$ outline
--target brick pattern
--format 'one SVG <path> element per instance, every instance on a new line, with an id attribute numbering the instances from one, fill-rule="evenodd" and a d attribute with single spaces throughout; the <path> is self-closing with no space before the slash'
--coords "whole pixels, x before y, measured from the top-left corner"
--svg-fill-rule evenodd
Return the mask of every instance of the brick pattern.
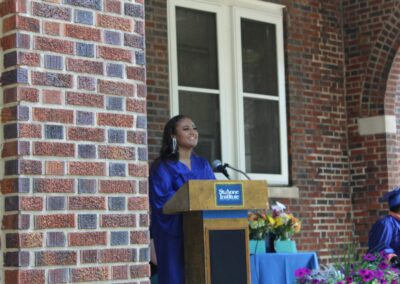
<path id="1" fill-rule="evenodd" d="M 386 96 L 385 91 L 387 87 L 387 82 L 389 78 L 391 67 L 399 47 L 400 27 L 400 2 L 395 2 L 392 7 L 392 10 L 390 14 L 382 19 L 381 30 L 371 44 L 369 56 L 366 66 L 365 74 L 362 89 L 361 99 L 362 105 L 360 110 L 362 116 L 367 115 L 371 116 L 379 114 L 394 114 L 393 104 L 387 106 Z M 373 10 L 374 6 L 375 5 L 371 5 Z"/>
<path id="2" fill-rule="evenodd" d="M 375 220 L 381 216 L 385 215 L 387 211 L 387 204 L 375 202 L 387 192 L 400 184 L 400 178 L 398 174 L 400 169 L 400 145 L 399 141 L 400 125 L 400 111 L 399 89 L 400 83 L 399 79 L 400 71 L 400 54 L 398 51 L 389 72 L 386 88 L 385 96 L 381 103 L 380 107 L 388 114 L 396 114 L 397 134 L 359 136 L 354 129 L 350 134 L 353 141 L 350 145 L 351 149 L 351 159 L 353 171 L 352 179 L 354 207 L 355 233 L 358 235 L 361 243 L 366 247 L 367 241 L 367 237 L 364 232 L 371 226 L 371 220 Z"/>
<path id="3" fill-rule="evenodd" d="M 399 159 L 398 130 L 396 135 L 390 134 L 381 134 L 362 136 L 358 135 L 357 118 L 379 115 L 396 115 L 398 124 L 399 109 L 397 104 L 399 93 L 398 88 L 399 80 L 395 76 L 399 74 L 398 64 L 399 60 L 399 24 L 400 6 L 398 1 L 388 1 L 383 7 L 377 1 L 368 1 L 368 5 L 364 7 L 353 7 L 352 12 L 344 10 L 345 27 L 347 32 L 344 39 L 346 50 L 346 88 L 347 92 L 346 97 L 348 112 L 348 133 L 350 168 L 351 166 L 350 186 L 352 191 L 353 205 L 354 234 L 359 240 L 362 247 L 367 247 L 368 232 L 373 222 L 386 213 L 388 208 L 386 203 L 379 203 L 379 198 L 394 187 L 399 185 L 400 180 L 398 179 Z M 372 10 L 379 8 L 379 12 L 371 16 Z M 353 17 L 353 13 L 357 13 L 357 17 Z"/>
<path id="4" fill-rule="evenodd" d="M 357 118 L 363 115 L 394 114 L 399 115 L 399 105 L 395 105 L 399 92 L 398 67 L 391 67 L 393 62 L 398 62 L 395 56 L 399 46 L 399 2 L 394 0 L 385 1 L 384 5 L 379 1 L 302 1 L 275 0 L 270 2 L 286 5 L 284 19 L 285 29 L 285 56 L 290 167 L 290 182 L 299 188 L 300 196 L 299 200 L 279 200 L 289 205 L 290 210 L 299 213 L 303 222 L 302 233 L 296 237 L 301 250 L 317 250 L 321 259 L 325 261 L 338 251 L 338 247 L 351 241 L 359 241 L 363 247 L 371 225 L 386 207 L 378 202 L 378 198 L 392 186 L 399 183 L 398 172 L 399 166 L 397 136 L 378 135 L 371 137 L 359 137 L 357 133 Z M 146 4 L 146 58 L 148 93 L 147 98 L 148 154 L 149 160 L 153 160 L 158 154 L 164 124 L 169 118 L 168 48 L 166 2 L 162 0 L 148 0 Z M 143 132 L 128 134 L 127 139 L 138 143 L 145 140 Z M 132 46 L 140 46 L 142 41 L 133 35 L 124 39 Z M 129 70 L 128 76 L 141 80 L 136 67 Z M 140 105 L 129 103 L 127 109 L 140 109 Z"/>
<path id="5" fill-rule="evenodd" d="M 345 42 L 348 65 L 347 72 L 349 113 L 363 117 L 392 113 L 393 115 L 393 104 L 391 107 L 385 106 L 385 94 L 386 85 L 391 65 L 398 49 L 399 43 L 398 39 L 400 31 L 400 3 L 397 1 L 389 1 L 382 7 L 378 1 L 368 1 L 367 5 L 357 8 L 347 4 L 354 9 L 344 9 L 344 18 L 346 22 L 346 32 Z M 369 14 L 378 9 L 379 13 L 373 14 L 373 21 Z M 354 10 L 357 14 L 357 17 L 353 17 Z M 363 18 L 368 15 L 368 19 Z"/>
<path id="6" fill-rule="evenodd" d="M 139 231 L 147 232 L 149 223 L 144 224 L 140 220 L 148 218 L 148 198 L 143 186 L 147 181 L 146 139 L 127 139 L 131 136 L 146 137 L 146 94 L 144 56 L 144 2 L 140 0 L 72 0 L 49 1 L 29 0 L 5 0 L 0 3 L 0 14 L 3 30 L 1 41 L 3 52 L 2 81 L 3 99 L 1 114 L 4 142 L 1 154 L 4 161 L 4 174 L 1 181 L 1 192 L 4 197 L 2 223 L 2 232 L 5 242 L 1 244 L 5 270 L 0 279 L 6 283 L 72 283 L 81 282 L 146 283 L 148 274 L 130 272 L 140 266 L 144 272 L 149 265 L 143 251 L 148 250 L 148 243 L 132 243 L 129 236 Z M 132 77 L 133 70 L 142 70 L 142 78 Z"/>
<path id="7" fill-rule="evenodd" d="M 292 162 L 290 172 L 292 183 L 299 187 L 300 196 L 298 200 L 288 200 L 289 208 L 294 212 L 299 212 L 303 221 L 301 234 L 298 239 L 303 250 L 317 250 L 322 261 L 332 255 L 332 249 L 350 241 L 352 233 L 352 222 L 350 218 L 351 202 L 347 178 L 349 174 L 348 161 L 346 154 L 346 105 L 344 95 L 343 75 L 344 61 L 342 43 L 339 39 L 343 36 L 340 24 L 340 10 L 337 9 L 338 1 L 328 2 L 319 2 L 315 9 L 308 10 L 307 6 L 293 4 L 289 5 L 290 23 L 286 37 L 287 47 L 287 70 L 289 127 L 289 154 Z M 316 19 L 317 24 L 301 22 L 303 15 Z M 302 35 L 298 40 L 289 40 L 296 35 Z M 327 31 L 335 31 L 334 34 Z"/>
<path id="8" fill-rule="evenodd" d="M 146 2 L 146 8 L 148 11 L 146 14 L 146 58 L 147 80 L 147 91 L 148 129 L 147 127 L 148 138 L 149 160 L 153 160 L 158 156 L 159 148 L 161 144 L 162 133 L 165 122 L 169 119 L 170 115 L 169 106 L 168 51 L 167 24 L 166 1 L 160 0 L 152 0 Z M 137 36 L 125 36 L 125 42 L 132 46 L 143 46 L 144 42 Z M 136 136 L 136 134 L 131 135 Z"/>

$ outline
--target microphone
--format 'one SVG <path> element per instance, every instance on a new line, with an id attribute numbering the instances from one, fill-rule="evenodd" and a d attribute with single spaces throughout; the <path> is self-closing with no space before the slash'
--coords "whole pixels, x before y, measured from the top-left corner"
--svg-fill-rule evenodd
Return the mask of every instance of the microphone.
<path id="1" fill-rule="evenodd" d="M 227 171 L 226 170 L 227 164 L 223 165 L 221 161 L 219 160 L 214 160 L 212 163 L 212 167 L 215 172 L 220 172 L 228 179 L 230 179 L 230 177 Z"/>

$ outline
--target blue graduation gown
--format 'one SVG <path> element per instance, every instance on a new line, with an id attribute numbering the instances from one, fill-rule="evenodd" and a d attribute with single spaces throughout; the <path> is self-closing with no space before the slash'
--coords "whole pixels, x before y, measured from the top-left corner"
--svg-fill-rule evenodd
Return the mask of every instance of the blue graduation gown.
<path id="1" fill-rule="evenodd" d="M 210 165 L 206 160 L 192 153 L 191 158 L 191 170 L 184 164 L 178 161 L 159 161 L 151 170 L 149 180 L 151 215 L 151 233 L 154 241 L 157 259 L 157 268 L 159 284 L 184 284 L 184 265 L 183 242 L 182 214 L 165 215 L 161 212 L 164 205 L 175 193 L 183 184 L 190 180 L 215 179 L 214 174 Z"/>
<path id="2" fill-rule="evenodd" d="M 369 252 L 379 252 L 383 250 L 388 254 L 394 253 L 400 257 L 400 221 L 392 216 L 388 215 L 381 219 L 376 222 L 373 226 L 369 234 L 369 239 L 368 243 L 369 247 Z"/>

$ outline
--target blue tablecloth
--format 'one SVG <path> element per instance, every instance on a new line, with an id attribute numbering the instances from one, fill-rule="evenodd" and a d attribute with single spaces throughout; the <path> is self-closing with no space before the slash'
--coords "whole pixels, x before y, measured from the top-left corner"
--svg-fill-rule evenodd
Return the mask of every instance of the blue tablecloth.
<path id="1" fill-rule="evenodd" d="M 265 253 L 252 255 L 250 256 L 251 274 L 251 284 L 291 284 L 295 283 L 295 277 L 294 272 L 299 268 L 306 267 L 310 269 L 316 269 L 319 267 L 317 257 L 315 252 L 301 252 L 297 253 Z"/>

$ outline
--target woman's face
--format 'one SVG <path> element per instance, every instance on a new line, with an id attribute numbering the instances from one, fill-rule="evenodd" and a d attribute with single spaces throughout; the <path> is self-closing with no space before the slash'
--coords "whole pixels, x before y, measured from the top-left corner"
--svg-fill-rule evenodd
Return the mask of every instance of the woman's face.
<path id="1" fill-rule="evenodd" d="M 198 132 L 196 127 L 192 120 L 189 118 L 184 118 L 180 120 L 179 120 L 176 125 L 176 133 L 175 138 L 176 136 L 177 143 L 180 149 L 184 149 L 191 150 L 197 145 L 198 141 Z"/>

